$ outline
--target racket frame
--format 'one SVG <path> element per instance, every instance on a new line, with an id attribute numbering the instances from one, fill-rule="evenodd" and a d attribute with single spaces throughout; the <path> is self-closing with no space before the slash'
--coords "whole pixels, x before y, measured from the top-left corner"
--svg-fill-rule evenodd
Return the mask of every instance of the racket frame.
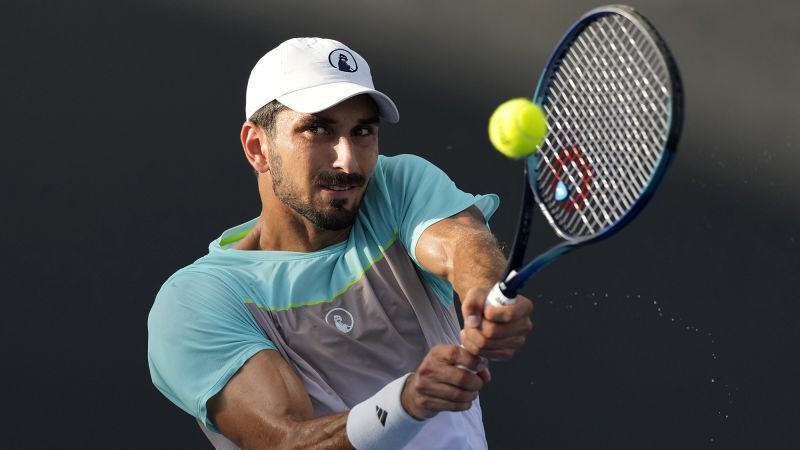
<path id="1" fill-rule="evenodd" d="M 576 248 L 608 238 L 629 223 L 648 203 L 663 177 L 677 147 L 683 120 L 683 89 L 678 68 L 664 40 L 648 20 L 628 5 L 609 5 L 593 9 L 576 21 L 563 36 L 549 58 L 544 70 L 539 79 L 533 99 L 534 103 L 544 106 L 546 90 L 553 74 L 557 70 L 564 56 L 579 34 L 592 23 L 604 16 L 616 14 L 624 17 L 638 28 L 660 52 L 670 76 L 671 104 L 667 137 L 665 141 L 663 154 L 639 198 L 617 221 L 593 235 L 584 237 L 572 237 L 562 231 L 556 224 L 535 187 L 538 174 L 536 168 L 540 158 L 538 151 L 525 159 L 523 169 L 525 185 L 521 202 L 517 231 L 503 280 L 494 287 L 488 298 L 489 302 L 497 305 L 510 304 L 528 280 L 540 270 L 560 257 Z M 533 202 L 535 201 L 551 226 L 564 241 L 552 247 L 522 267 L 533 217 Z"/>

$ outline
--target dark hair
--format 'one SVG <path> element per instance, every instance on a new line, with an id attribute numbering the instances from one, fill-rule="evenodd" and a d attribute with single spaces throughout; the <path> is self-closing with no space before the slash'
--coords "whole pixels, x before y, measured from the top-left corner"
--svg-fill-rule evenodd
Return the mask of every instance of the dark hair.
<path id="1" fill-rule="evenodd" d="M 276 100 L 273 100 L 256 111 L 248 120 L 256 125 L 266 131 L 269 137 L 274 137 L 275 129 L 275 120 L 278 114 L 278 113 L 289 108 Z"/>

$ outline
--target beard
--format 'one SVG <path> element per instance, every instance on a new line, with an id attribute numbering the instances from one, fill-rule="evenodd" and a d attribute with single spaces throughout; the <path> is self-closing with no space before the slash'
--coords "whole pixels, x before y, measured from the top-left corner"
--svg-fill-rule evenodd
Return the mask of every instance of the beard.
<path id="1" fill-rule="evenodd" d="M 305 218 L 317 229 L 334 231 L 348 228 L 354 224 L 360 204 L 359 198 L 351 209 L 346 207 L 347 199 L 333 199 L 320 205 L 315 205 L 312 199 L 306 202 L 297 197 L 299 189 L 286 178 L 282 168 L 282 161 L 277 152 L 269 152 L 269 157 L 273 191 L 280 201 Z M 312 186 L 331 185 L 350 185 L 358 187 L 363 186 L 367 180 L 361 175 L 357 174 L 329 173 L 321 173 L 316 175 L 312 181 Z"/>

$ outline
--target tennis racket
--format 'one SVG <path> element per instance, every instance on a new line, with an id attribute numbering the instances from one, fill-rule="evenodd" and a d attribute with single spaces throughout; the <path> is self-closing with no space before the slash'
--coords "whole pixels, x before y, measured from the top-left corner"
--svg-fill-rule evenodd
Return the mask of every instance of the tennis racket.
<path id="1" fill-rule="evenodd" d="M 550 57 L 539 81 L 533 100 L 544 109 L 549 131 L 535 153 L 525 159 L 524 174 L 525 185 L 516 235 L 503 281 L 495 284 L 486 301 L 494 305 L 510 304 L 528 280 L 544 267 L 574 249 L 607 238 L 621 229 L 641 211 L 656 190 L 676 149 L 682 124 L 683 112 L 682 88 L 678 70 L 665 42 L 650 23 L 631 7 L 620 5 L 595 8 L 578 20 L 565 34 Z M 562 241 L 523 266 L 535 202 Z"/>

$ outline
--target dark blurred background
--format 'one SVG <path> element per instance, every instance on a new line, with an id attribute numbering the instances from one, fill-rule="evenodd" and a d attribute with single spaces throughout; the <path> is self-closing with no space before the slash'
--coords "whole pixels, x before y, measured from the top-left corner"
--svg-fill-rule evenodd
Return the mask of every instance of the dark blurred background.
<path id="1" fill-rule="evenodd" d="M 465 191 L 499 193 L 504 201 L 491 224 L 502 240 L 511 242 L 519 197 L 519 166 L 491 150 L 485 131 L 491 109 L 509 97 L 531 95 L 547 56 L 567 27 L 584 12 L 603 3 L 576 1 L 316 1 L 276 2 L 248 0 L 3 1 L 0 16 L 0 134 L 3 200 L 1 334 L 4 343 L 0 391 L 5 419 L 2 448 L 210 448 L 192 419 L 164 399 L 150 383 L 146 360 L 146 318 L 155 293 L 169 274 L 205 253 L 208 242 L 225 229 L 259 214 L 256 184 L 240 149 L 238 133 L 244 114 L 244 90 L 250 68 L 266 50 L 293 36 L 326 36 L 346 42 L 369 60 L 377 87 L 393 97 L 401 110 L 401 124 L 382 127 L 382 153 L 417 153 L 442 166 Z M 499 449 L 800 449 L 798 377 L 800 225 L 798 102 L 800 98 L 800 4 L 792 1 L 629 1 L 651 20 L 669 43 L 682 72 L 686 94 L 686 119 L 678 156 L 656 197 L 639 219 L 614 238 L 568 256 L 539 275 L 525 292 L 536 301 L 535 330 L 523 352 L 512 362 L 493 365 L 494 380 L 481 394 L 489 443 Z M 541 251 L 553 238 L 541 219 L 534 225 L 533 248 Z"/>

